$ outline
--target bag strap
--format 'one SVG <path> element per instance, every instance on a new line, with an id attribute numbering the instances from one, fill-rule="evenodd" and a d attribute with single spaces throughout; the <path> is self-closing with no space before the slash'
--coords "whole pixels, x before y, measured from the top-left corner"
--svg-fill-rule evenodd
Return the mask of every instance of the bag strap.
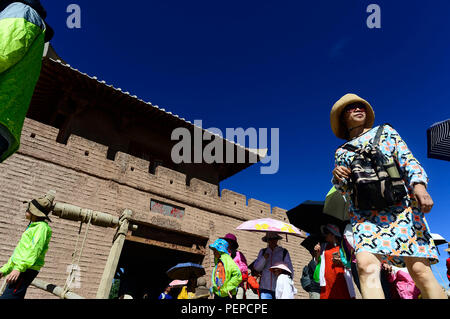
<path id="1" fill-rule="evenodd" d="M 345 144 L 340 148 L 343 148 L 349 151 L 356 152 L 359 148 L 353 145 L 349 144 Z"/>
<path id="2" fill-rule="evenodd" d="M 284 263 L 284 259 L 285 259 L 288 252 L 287 249 L 283 248 L 283 261 Z"/>
<path id="3" fill-rule="evenodd" d="M 381 125 L 380 126 L 373 141 L 372 145 L 377 146 L 378 146 L 381 136 L 384 130 L 385 124 Z"/>
<path id="4" fill-rule="evenodd" d="M 387 124 L 380 125 L 378 129 L 375 137 L 371 145 L 378 145 L 379 143 L 379 141 L 386 125 L 391 125 L 386 123 Z M 348 142 L 343 145 L 339 148 L 343 148 L 350 151 L 356 152 L 360 148 L 353 145 Z"/>

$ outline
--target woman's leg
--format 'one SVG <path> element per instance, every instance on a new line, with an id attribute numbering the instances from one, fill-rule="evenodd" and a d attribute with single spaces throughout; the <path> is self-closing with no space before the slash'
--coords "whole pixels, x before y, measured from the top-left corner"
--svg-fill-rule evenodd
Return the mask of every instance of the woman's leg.
<path id="1" fill-rule="evenodd" d="M 378 256 L 368 252 L 361 252 L 356 255 L 357 261 L 358 271 L 361 289 L 361 294 L 364 299 L 385 299 L 380 280 L 381 263 Z"/>
<path id="2" fill-rule="evenodd" d="M 447 299 L 445 292 L 436 279 L 433 274 L 431 268 L 430 263 L 427 259 L 423 258 L 405 257 L 404 259 L 409 272 L 415 283 L 421 292 L 423 299 Z"/>
<path id="3" fill-rule="evenodd" d="M 244 299 L 245 293 L 245 291 L 243 287 L 241 286 L 239 286 L 237 292 L 237 293 L 235 297 L 235 299 Z"/>

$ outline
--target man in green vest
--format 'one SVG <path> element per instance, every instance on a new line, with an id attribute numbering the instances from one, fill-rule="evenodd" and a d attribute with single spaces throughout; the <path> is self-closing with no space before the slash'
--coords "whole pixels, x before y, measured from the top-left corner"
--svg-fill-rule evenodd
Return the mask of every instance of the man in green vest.
<path id="1" fill-rule="evenodd" d="M 49 192 L 44 198 L 35 199 L 28 203 L 28 207 L 26 211 L 26 219 L 30 221 L 29 225 L 23 234 L 11 257 L 5 265 L 0 270 L 0 278 L 6 276 L 7 287 L 0 299 L 24 299 L 28 287 L 36 277 L 45 263 L 44 259 L 49 247 L 49 243 L 53 232 L 47 222 L 51 221 L 48 216 L 52 210 L 53 206 L 54 194 Z"/>
<path id="2" fill-rule="evenodd" d="M 41 71 L 44 43 L 49 42 L 54 32 L 45 22 L 46 12 L 38 0 L 24 0 L 20 1 L 0 0 L 0 164 L 18 150 L 24 121 Z"/>

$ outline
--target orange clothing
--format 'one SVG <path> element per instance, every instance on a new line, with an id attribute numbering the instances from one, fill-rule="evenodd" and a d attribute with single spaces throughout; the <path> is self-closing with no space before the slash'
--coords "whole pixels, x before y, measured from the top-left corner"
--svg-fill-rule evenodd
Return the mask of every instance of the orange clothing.
<path id="1" fill-rule="evenodd" d="M 253 292 L 259 296 L 260 295 L 259 284 L 256 278 L 252 276 L 248 276 L 247 286 L 246 289 L 252 289 Z"/>
<path id="2" fill-rule="evenodd" d="M 226 280 L 226 274 L 223 262 L 221 261 L 219 261 L 216 268 L 215 275 L 216 284 L 219 291 L 225 282 Z"/>
<path id="3" fill-rule="evenodd" d="M 344 266 L 337 266 L 333 264 L 333 253 L 339 254 L 339 246 L 334 247 L 330 245 L 327 245 L 324 253 L 325 259 L 325 276 L 326 286 L 321 288 L 321 292 L 320 299 L 350 299 L 350 296 L 347 285 L 344 275 Z"/>

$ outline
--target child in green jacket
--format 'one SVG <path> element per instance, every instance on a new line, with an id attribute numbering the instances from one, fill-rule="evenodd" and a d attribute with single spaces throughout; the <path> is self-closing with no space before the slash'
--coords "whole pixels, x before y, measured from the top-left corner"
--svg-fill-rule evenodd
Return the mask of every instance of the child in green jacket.
<path id="1" fill-rule="evenodd" d="M 26 219 L 31 222 L 23 234 L 10 259 L 0 270 L 0 278 L 7 276 L 6 279 L 7 286 L 3 294 L 0 299 L 24 299 L 28 287 L 36 277 L 43 266 L 46 253 L 48 249 L 50 240 L 53 232 L 47 222 L 51 220 L 47 217 L 52 209 L 52 205 L 54 198 L 54 194 L 50 193 L 43 198 L 35 199 L 28 203 L 28 207 L 26 213 Z"/>
<path id="2" fill-rule="evenodd" d="M 242 280 L 242 275 L 238 267 L 229 254 L 228 249 L 228 242 L 223 239 L 218 239 L 208 247 L 213 250 L 215 259 L 215 266 L 212 273 L 212 286 L 211 290 L 215 299 L 228 298 L 234 298 L 237 292 L 237 289 Z"/>

